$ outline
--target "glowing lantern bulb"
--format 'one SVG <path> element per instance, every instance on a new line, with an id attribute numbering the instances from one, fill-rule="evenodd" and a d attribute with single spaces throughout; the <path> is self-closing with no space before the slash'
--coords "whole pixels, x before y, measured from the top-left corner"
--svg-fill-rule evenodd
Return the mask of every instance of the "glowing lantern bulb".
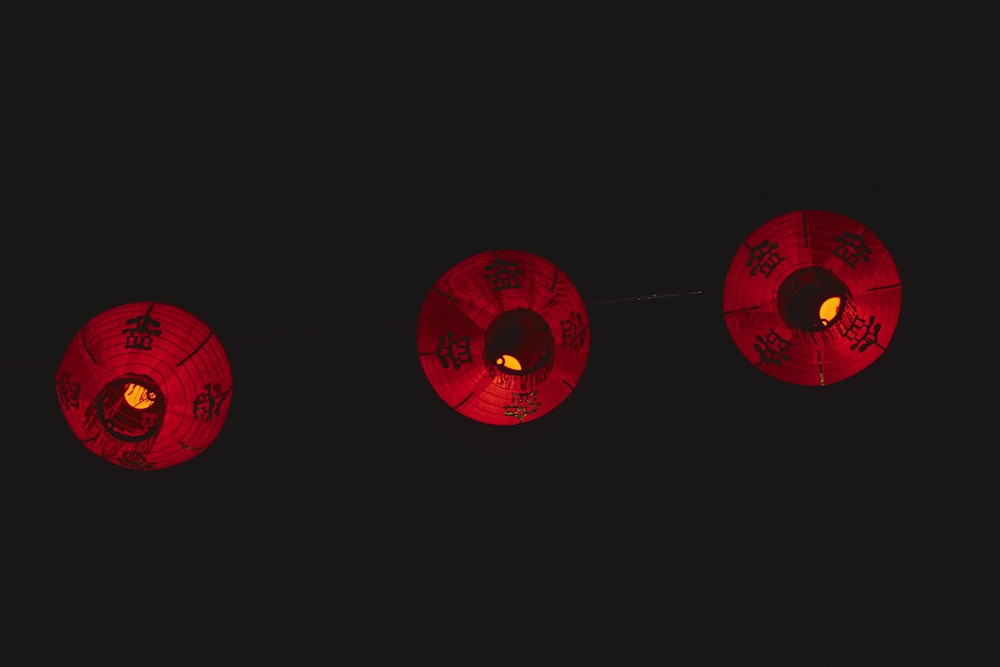
<path id="1" fill-rule="evenodd" d="M 496 361 L 497 365 L 512 371 L 519 371 L 523 369 L 518 359 L 511 355 L 507 354 L 503 354 Z"/>
<path id="2" fill-rule="evenodd" d="M 125 387 L 125 391 L 122 396 L 128 404 L 137 410 L 144 410 L 151 406 L 156 399 L 156 393 L 148 390 L 140 384 L 136 382 L 129 382 Z"/>
<path id="3" fill-rule="evenodd" d="M 825 327 L 838 315 L 841 303 L 841 299 L 838 297 L 832 297 L 825 300 L 821 305 L 819 311 L 819 318 Z"/>

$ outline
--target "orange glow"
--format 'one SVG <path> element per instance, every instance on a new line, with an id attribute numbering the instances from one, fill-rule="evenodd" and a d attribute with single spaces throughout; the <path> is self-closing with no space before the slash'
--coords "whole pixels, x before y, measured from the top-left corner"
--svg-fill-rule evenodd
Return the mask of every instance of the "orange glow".
<path id="1" fill-rule="evenodd" d="M 496 361 L 497 365 L 512 371 L 522 371 L 522 366 L 518 359 L 511 355 L 507 354 L 502 354 Z"/>
<path id="2" fill-rule="evenodd" d="M 127 403 L 132 407 L 139 410 L 145 410 L 152 406 L 156 399 L 156 392 L 151 392 L 141 385 L 136 383 L 129 383 L 125 385 L 124 398 Z"/>
<path id="3" fill-rule="evenodd" d="M 821 304 L 819 311 L 819 317 L 823 326 L 827 326 L 838 315 L 841 304 L 841 297 L 830 297 Z"/>

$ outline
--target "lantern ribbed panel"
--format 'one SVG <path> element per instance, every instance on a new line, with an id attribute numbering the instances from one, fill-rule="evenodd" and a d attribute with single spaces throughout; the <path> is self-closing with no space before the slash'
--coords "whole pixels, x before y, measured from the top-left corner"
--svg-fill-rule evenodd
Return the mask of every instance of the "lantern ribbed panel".
<path id="1" fill-rule="evenodd" d="M 115 464 L 134 469 L 148 470 L 168 467 L 187 461 L 205 450 L 217 437 L 227 417 L 231 400 L 232 379 L 229 362 L 221 343 L 209 327 L 189 312 L 168 304 L 153 302 L 138 302 L 114 307 L 92 318 L 77 332 L 65 353 L 57 372 L 57 391 L 63 413 L 73 433 L 90 450 Z M 117 394 L 111 389 L 131 379 L 158 391 L 156 407 L 141 415 L 142 425 L 126 432 L 108 427 L 100 417 L 111 415 L 117 408 L 113 404 Z"/>
<path id="2" fill-rule="evenodd" d="M 726 325 L 740 352 L 761 371 L 777 379 L 795 384 L 816 386 L 832 384 L 857 374 L 883 354 L 895 331 L 901 307 L 901 282 L 895 263 L 887 249 L 871 230 L 851 218 L 827 211 L 803 210 L 790 212 L 771 219 L 746 237 L 731 261 L 724 285 L 723 308 Z M 779 291 L 784 281 L 796 271 L 812 267 L 827 269 L 848 288 L 849 307 L 838 324 L 819 334 L 800 331 L 788 326 L 779 309 Z M 768 354 L 779 349 L 781 354 Z"/>
<path id="3" fill-rule="evenodd" d="M 436 282 L 425 298 L 419 317 L 417 338 L 418 356 L 430 384 L 444 402 L 465 416 L 483 423 L 497 425 L 515 425 L 534 420 L 548 413 L 565 400 L 574 389 L 584 370 L 589 352 L 589 321 L 584 303 L 572 282 L 551 262 L 530 253 L 514 250 L 485 252 L 469 257 L 455 265 Z M 497 372 L 489 353 L 491 330 L 504 316 L 531 311 L 521 321 L 543 322 L 552 337 L 551 362 L 537 372 L 514 375 Z"/>

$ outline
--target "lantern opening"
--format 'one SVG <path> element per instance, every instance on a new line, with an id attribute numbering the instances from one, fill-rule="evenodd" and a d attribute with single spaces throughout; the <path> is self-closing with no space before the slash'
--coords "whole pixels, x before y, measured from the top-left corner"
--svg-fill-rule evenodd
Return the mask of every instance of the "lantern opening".
<path id="1" fill-rule="evenodd" d="M 90 418 L 98 420 L 107 432 L 119 440 L 134 442 L 144 440 L 156 434 L 163 420 L 165 412 L 165 401 L 161 400 L 162 393 L 151 378 L 144 376 L 119 378 L 107 384 L 96 397 L 88 413 Z"/>
<path id="2" fill-rule="evenodd" d="M 509 311 L 505 311 L 495 318 L 486 331 L 486 343 L 484 353 L 487 364 L 504 373 L 514 375 L 530 374 L 552 366 L 555 341 L 550 329 L 544 318 L 528 308 L 518 308 Z"/>
<path id="3" fill-rule="evenodd" d="M 841 317 L 849 293 L 845 284 L 831 271 L 822 267 L 813 266 L 796 270 L 783 281 L 778 291 L 777 303 L 779 314 L 790 329 L 806 332 L 814 332 L 821 331 L 833 324 Z"/>

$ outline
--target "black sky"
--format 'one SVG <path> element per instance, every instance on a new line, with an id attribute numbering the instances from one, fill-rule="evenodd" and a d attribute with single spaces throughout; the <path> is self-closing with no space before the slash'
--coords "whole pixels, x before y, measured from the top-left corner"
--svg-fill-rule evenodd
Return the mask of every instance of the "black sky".
<path id="1" fill-rule="evenodd" d="M 272 57 L 257 49 L 120 66 L 94 76 L 68 62 L 36 122 L 43 126 L 22 171 L 28 206 L 5 237 L 3 356 L 7 603 L 24 620 L 15 636 L 94 626 L 124 645 L 145 633 L 301 632 L 318 644 L 399 632 L 568 642 L 637 647 L 751 646 L 769 655 L 910 655 L 943 643 L 947 623 L 962 614 L 962 633 L 976 634 L 965 591 L 983 586 L 994 359 L 988 299 L 999 278 L 990 173 L 966 165 L 983 147 L 974 88 L 964 113 L 935 118 L 921 101 L 938 87 L 891 85 L 834 60 L 805 78 L 740 70 L 737 58 L 697 76 L 673 54 L 609 58 L 566 53 L 477 60 L 363 56 L 363 67 L 320 45 L 312 55 Z M 861 375 L 822 389 L 783 385 L 751 367 L 730 340 L 720 309 L 725 272 L 743 237 L 774 216 L 806 207 L 853 216 L 878 236 L 896 260 L 903 286 L 901 319 L 887 352 Z M 468 255 L 504 247 L 534 252 L 561 267 L 589 305 L 592 354 L 571 398 L 544 419 L 518 427 L 490 427 L 464 418 L 436 398 L 416 359 L 416 322 L 425 293 L 439 276 Z M 59 410 L 54 382 L 58 361 L 78 327 L 106 308 L 136 300 L 164 301 L 188 310 L 210 325 L 227 347 L 234 378 L 231 413 L 220 437 L 205 454 L 175 468 L 144 475 L 110 465 L 75 441 Z M 632 296 L 685 294 L 633 302 Z"/>

